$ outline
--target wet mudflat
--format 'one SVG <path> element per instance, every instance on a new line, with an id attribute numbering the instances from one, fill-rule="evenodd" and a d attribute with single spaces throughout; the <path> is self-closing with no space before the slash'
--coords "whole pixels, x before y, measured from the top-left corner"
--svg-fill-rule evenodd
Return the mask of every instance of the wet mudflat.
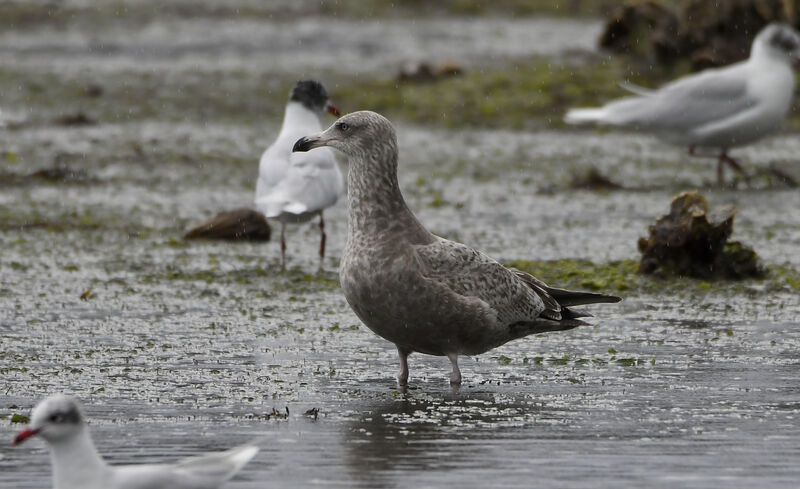
<path id="1" fill-rule="evenodd" d="M 423 126 L 400 120 L 401 184 L 411 207 L 435 233 L 474 245 L 502 260 L 587 260 L 599 265 L 637 258 L 636 240 L 679 190 L 701 188 L 712 204 L 738 204 L 734 237 L 753 246 L 771 272 L 766 279 L 726 285 L 689 280 L 627 283 L 627 277 L 590 285 L 626 296 L 622 304 L 594 306 L 595 326 L 513 342 L 484 355 L 461 360 L 465 384 L 454 392 L 447 383 L 447 359 L 412 355 L 410 389 L 401 394 L 393 381 L 398 368 L 394 347 L 362 327 L 340 294 L 336 270 L 347 227 L 343 201 L 326 213 L 329 253 L 322 274 L 316 272 L 317 229 L 309 223 L 289 233 L 290 270 L 280 272 L 278 244 L 186 243 L 179 237 L 190 225 L 219 211 L 250 204 L 258 157 L 279 128 L 280 105 L 263 116 L 232 92 L 230 105 L 218 105 L 198 96 L 184 118 L 180 109 L 192 94 L 164 101 L 164 111 L 135 112 L 135 100 L 116 101 L 108 95 L 124 92 L 126 76 L 144 69 L 149 79 L 202 88 L 204 79 L 246 81 L 275 69 L 269 100 L 281 100 L 293 79 L 315 73 L 304 63 L 328 43 L 292 43 L 293 25 L 328 24 L 320 16 L 280 22 L 285 34 L 270 69 L 270 50 L 261 51 L 257 18 L 230 16 L 220 31 L 198 27 L 213 20 L 172 18 L 102 24 L 96 38 L 131 31 L 143 46 L 154 39 L 141 31 L 174 33 L 183 41 L 166 47 L 96 50 L 79 29 L 60 43 L 34 31 L 62 32 L 59 24 L 3 32 L 3 76 L 18 88 L 0 93 L 0 107 L 16 124 L 0 132 L 0 414 L 0 432 L 9 442 L 21 425 L 9 422 L 49 393 L 69 392 L 83 399 L 99 450 L 118 464 L 177 458 L 257 439 L 263 450 L 229 487 L 717 487 L 794 487 L 800 478 L 799 289 L 800 192 L 763 178 L 752 189 L 711 187 L 714 162 L 686 158 L 682 151 L 638 135 L 546 127 L 537 131 Z M 466 29 L 504 57 L 563 55 L 560 50 L 529 52 L 507 40 L 556 25 L 554 45 L 569 45 L 576 21 L 594 29 L 597 21 L 521 19 L 525 30 L 496 19 L 392 19 L 408 29 L 429 29 L 446 57 L 469 52 L 452 32 Z M 0 450 L 0 487 L 48 488 L 48 459 L 41 441 Z M 774 165 L 797 177 L 798 138 L 789 131 L 736 153 L 751 170 Z M 363 47 L 362 77 L 406 53 L 355 19 L 341 19 Z M 570 181 L 593 166 L 625 189 L 601 191 L 571 188 Z M 96 121 L 88 125 L 54 123 L 53 116 L 83 111 Z M 343 84 L 350 61 L 322 67 Z M 98 102 L 75 91 L 92 83 L 104 87 Z M 488 48 L 473 66 L 502 64 Z M 67 167 L 59 177 L 33 176 L 35 170 Z M 65 81 L 66 92 L 42 83 L 41 79 Z M 196 63 L 208 50 L 211 67 Z"/>

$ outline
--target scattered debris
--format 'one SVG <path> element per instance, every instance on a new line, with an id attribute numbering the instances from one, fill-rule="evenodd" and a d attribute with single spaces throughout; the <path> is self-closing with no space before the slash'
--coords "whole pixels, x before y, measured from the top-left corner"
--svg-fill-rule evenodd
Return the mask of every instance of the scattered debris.
<path id="1" fill-rule="evenodd" d="M 92 296 L 92 290 L 93 289 L 89 288 L 80 295 L 80 300 L 84 301 L 88 301 Z"/>
<path id="2" fill-rule="evenodd" d="M 319 412 L 319 408 L 314 407 L 308 410 L 303 414 L 306 416 L 313 417 L 314 420 L 317 420 Z"/>
<path id="3" fill-rule="evenodd" d="M 84 169 L 76 168 L 61 164 L 57 164 L 48 168 L 44 168 L 28 173 L 23 174 L 14 172 L 8 172 L 0 170 L 0 186 L 38 185 L 43 181 L 49 183 L 90 183 L 97 180 L 87 173 Z"/>
<path id="4" fill-rule="evenodd" d="M 53 123 L 57 125 L 72 126 L 81 126 L 96 125 L 98 122 L 82 112 L 78 112 L 76 113 L 63 115 L 54 119 Z"/>
<path id="5" fill-rule="evenodd" d="M 278 411 L 273 407 L 271 412 L 265 414 L 260 417 L 267 420 L 273 419 L 288 419 L 290 414 L 288 407 L 285 407 L 285 412 Z"/>
<path id="6" fill-rule="evenodd" d="M 100 85 L 96 83 L 89 83 L 84 89 L 84 93 L 87 97 L 96 98 L 102 96 L 104 92 L 104 88 Z"/>
<path id="7" fill-rule="evenodd" d="M 570 182 L 569 187 L 573 189 L 585 189 L 597 191 L 619 190 L 623 188 L 622 185 L 616 183 L 611 180 L 594 167 L 591 167 L 589 171 L 583 174 L 575 174 Z"/>
<path id="8" fill-rule="evenodd" d="M 33 178 L 50 181 L 51 182 L 65 182 L 84 181 L 89 180 L 89 176 L 85 170 L 78 168 L 77 169 L 66 165 L 56 164 L 55 166 L 38 170 L 29 175 Z"/>
<path id="9" fill-rule="evenodd" d="M 271 229 L 265 218 L 260 212 L 245 207 L 230 211 L 225 211 L 191 229 L 184 235 L 184 239 L 191 240 L 203 239 L 208 240 L 251 241 L 269 241 L 271 234 Z"/>
<path id="10" fill-rule="evenodd" d="M 796 178 L 788 173 L 784 170 L 772 164 L 765 170 L 760 171 L 759 174 L 765 174 L 769 179 L 773 179 L 773 178 L 783 185 L 790 188 L 798 188 L 798 182 Z"/>
<path id="11" fill-rule="evenodd" d="M 758 262 L 756 253 L 750 248 L 738 242 L 728 240 L 733 230 L 733 223 L 737 208 L 733 205 L 725 205 L 710 212 L 708 202 L 704 196 L 695 191 L 681 193 L 673 199 L 669 214 L 660 218 L 649 228 L 650 234 L 649 238 L 639 238 L 638 247 L 642 255 L 638 272 L 643 274 L 666 273 L 708 279 L 739 279 L 747 277 L 763 277 L 764 271 Z"/>
<path id="12" fill-rule="evenodd" d="M 464 71 L 460 65 L 454 62 L 450 61 L 439 64 L 434 64 L 427 62 L 421 61 L 419 62 L 408 62 L 403 65 L 398 73 L 397 77 L 398 81 L 429 82 L 440 80 L 440 79 L 463 75 Z"/>

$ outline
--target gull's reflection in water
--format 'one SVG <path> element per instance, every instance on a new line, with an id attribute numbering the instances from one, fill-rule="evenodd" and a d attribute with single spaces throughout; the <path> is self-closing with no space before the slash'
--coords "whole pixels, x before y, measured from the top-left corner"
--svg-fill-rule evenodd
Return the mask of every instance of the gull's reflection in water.
<path id="1" fill-rule="evenodd" d="M 430 481 L 431 472 L 450 472 L 461 467 L 475 470 L 497 468 L 489 454 L 505 439 L 519 436 L 520 428 L 533 425 L 535 417 L 541 406 L 530 398 L 489 392 L 460 392 L 457 387 L 446 392 L 434 394 L 412 391 L 395 393 L 396 398 L 363 407 L 363 412 L 345 432 L 345 461 L 353 478 L 366 487 L 391 487 L 417 474 L 427 473 L 425 480 Z M 448 478 L 448 485 L 454 481 Z"/>

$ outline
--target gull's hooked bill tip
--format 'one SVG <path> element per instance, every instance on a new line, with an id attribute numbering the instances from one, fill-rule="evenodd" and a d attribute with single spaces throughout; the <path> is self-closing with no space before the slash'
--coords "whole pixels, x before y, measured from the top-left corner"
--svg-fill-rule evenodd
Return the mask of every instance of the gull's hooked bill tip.
<path id="1" fill-rule="evenodd" d="M 306 137 L 302 137 L 296 141 L 292 149 L 292 152 L 304 152 L 308 151 L 313 148 L 311 146 L 311 141 Z"/>

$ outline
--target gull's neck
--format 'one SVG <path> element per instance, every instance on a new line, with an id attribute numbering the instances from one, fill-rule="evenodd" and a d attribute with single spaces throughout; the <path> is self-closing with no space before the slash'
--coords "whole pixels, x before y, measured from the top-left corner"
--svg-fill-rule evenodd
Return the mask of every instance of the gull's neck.
<path id="1" fill-rule="evenodd" d="M 348 186 L 348 244 L 355 244 L 351 241 L 364 238 L 370 240 L 374 237 L 381 236 L 391 240 L 400 239 L 416 243 L 430 243 L 434 238 L 422 225 L 408 208 L 400 190 L 397 175 L 397 149 L 395 144 L 386 144 L 367 154 L 349 157 Z"/>
<path id="2" fill-rule="evenodd" d="M 101 482 L 106 471 L 110 469 L 98 453 L 91 439 L 87 428 L 83 426 L 80 431 L 73 436 L 60 440 L 50 442 L 50 448 L 53 472 L 54 489 L 73 489 L 98 487 L 97 484 Z"/>
<path id="3" fill-rule="evenodd" d="M 294 101 L 289 101 L 286 107 L 280 136 L 286 134 L 293 135 L 299 131 L 304 132 L 321 130 L 321 126 L 318 114 L 302 105 L 302 103 Z"/>
<path id="4" fill-rule="evenodd" d="M 754 42 L 751 48 L 750 56 L 748 60 L 751 65 L 760 66 L 775 64 L 782 64 L 790 67 L 791 64 L 786 57 L 775 51 L 775 49 L 768 46 L 766 42 Z"/>

